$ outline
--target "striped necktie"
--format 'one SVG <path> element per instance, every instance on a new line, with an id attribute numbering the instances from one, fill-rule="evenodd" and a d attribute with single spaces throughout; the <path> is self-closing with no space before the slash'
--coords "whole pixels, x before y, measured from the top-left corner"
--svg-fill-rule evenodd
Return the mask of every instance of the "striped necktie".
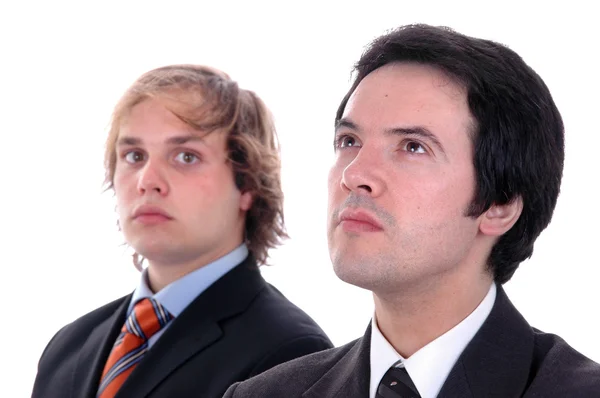
<path id="1" fill-rule="evenodd" d="M 376 398 L 420 398 L 420 395 L 417 390 L 408 373 L 404 367 L 398 367 L 395 363 L 384 375 L 378 387 L 376 394 Z"/>
<path id="2" fill-rule="evenodd" d="M 113 347 L 104 368 L 96 398 L 113 398 L 148 349 L 148 339 L 162 328 L 173 318 L 164 307 L 152 298 L 146 298 L 136 303 Z"/>

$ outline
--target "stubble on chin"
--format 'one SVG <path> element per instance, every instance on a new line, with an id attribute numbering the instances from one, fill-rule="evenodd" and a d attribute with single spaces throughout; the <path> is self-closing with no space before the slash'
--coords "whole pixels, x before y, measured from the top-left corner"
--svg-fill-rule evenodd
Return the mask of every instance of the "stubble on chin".
<path id="1" fill-rule="evenodd" d="M 352 253 L 348 251 L 338 251 L 332 254 L 331 258 L 334 270 L 338 278 L 347 283 L 373 292 L 393 290 L 397 276 L 391 258 L 385 255 L 377 255 L 365 256 L 358 253 Z"/>

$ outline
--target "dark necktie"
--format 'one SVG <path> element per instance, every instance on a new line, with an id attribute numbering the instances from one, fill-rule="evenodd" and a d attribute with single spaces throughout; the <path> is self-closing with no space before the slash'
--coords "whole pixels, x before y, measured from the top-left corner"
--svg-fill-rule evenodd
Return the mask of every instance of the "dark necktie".
<path id="1" fill-rule="evenodd" d="M 376 398 L 420 398 L 418 391 L 404 367 L 397 367 L 395 363 L 384 375 L 378 387 L 376 394 Z"/>

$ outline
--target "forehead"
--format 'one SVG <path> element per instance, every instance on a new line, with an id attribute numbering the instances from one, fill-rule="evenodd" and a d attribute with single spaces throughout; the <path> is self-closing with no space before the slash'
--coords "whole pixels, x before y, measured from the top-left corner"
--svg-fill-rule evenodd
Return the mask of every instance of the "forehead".
<path id="1" fill-rule="evenodd" d="M 442 71 L 432 66 L 413 63 L 392 63 L 377 69 L 364 78 L 350 97 L 344 111 L 343 117 L 348 118 L 365 128 L 379 128 L 402 127 L 406 125 L 418 125 L 426 127 L 434 132 L 451 128 L 461 130 L 469 129 L 474 123 L 468 107 L 466 89 Z"/>
<path id="2" fill-rule="evenodd" d="M 126 143 L 132 140 L 123 140 L 123 138 L 135 138 L 136 142 L 153 143 L 178 143 L 192 141 L 199 142 L 201 141 L 206 143 L 216 141 L 220 143 L 226 138 L 222 129 L 216 129 L 213 131 L 204 131 L 197 128 L 186 122 L 176 115 L 171 109 L 170 104 L 154 99 L 146 99 L 132 107 L 128 114 L 123 119 L 118 135 L 118 143 Z"/>
<path id="3" fill-rule="evenodd" d="M 185 132 L 190 134 L 193 132 L 193 128 L 178 117 L 172 112 L 160 101 L 153 99 L 145 99 L 132 107 L 122 120 L 120 131 L 120 135 L 124 134 L 131 135 L 148 135 L 161 132 L 165 134 L 170 131 L 180 133 Z"/>

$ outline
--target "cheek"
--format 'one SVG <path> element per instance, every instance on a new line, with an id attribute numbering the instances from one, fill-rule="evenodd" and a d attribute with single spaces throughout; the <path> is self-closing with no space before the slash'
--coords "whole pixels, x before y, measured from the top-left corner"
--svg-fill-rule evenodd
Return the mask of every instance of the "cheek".
<path id="1" fill-rule="evenodd" d="M 445 180 L 445 184 L 440 187 L 440 198 L 439 196 L 440 203 L 447 205 L 450 209 L 456 209 L 462 213 L 464 213 L 471 203 L 475 195 L 476 188 L 475 183 L 475 176 L 470 173 L 465 173 Z"/>
<path id="2" fill-rule="evenodd" d="M 473 198 L 474 187 L 466 177 L 463 179 L 441 179 L 434 183 L 423 186 L 416 201 L 421 204 L 421 211 L 425 213 L 425 217 L 442 219 L 451 218 L 463 218 L 467 209 Z"/>
<path id="3" fill-rule="evenodd" d="M 241 199 L 241 193 L 236 187 L 232 177 L 226 174 L 219 174 L 218 178 L 198 178 L 192 181 L 186 180 L 181 183 L 181 191 L 177 193 L 173 190 L 171 194 L 176 194 L 178 202 L 189 208 L 219 208 L 226 207 L 232 203 L 238 203 Z"/>
<path id="4" fill-rule="evenodd" d="M 328 176 L 328 201 L 330 208 L 335 201 L 335 199 L 341 191 L 340 183 L 341 175 L 341 167 L 337 164 L 330 169 Z"/>
<path id="5" fill-rule="evenodd" d="M 473 185 L 468 183 L 468 178 L 441 173 L 437 172 L 405 173 L 398 173 L 388 179 L 387 187 L 391 194 L 391 206 L 402 209 L 404 213 L 412 211 L 426 218 L 432 218 L 451 213 L 454 215 L 458 209 L 462 212 L 470 202 L 473 194 Z"/>
<path id="6" fill-rule="evenodd" d="M 121 187 L 125 187 L 131 182 L 132 178 L 132 171 L 125 168 L 123 164 L 120 163 L 116 165 L 115 170 L 113 176 L 113 185 L 116 189 L 117 186 Z"/>
<path id="7" fill-rule="evenodd" d="M 119 173 L 115 173 L 113 180 L 113 188 L 117 202 L 122 203 L 127 200 L 128 193 L 131 189 L 131 184 L 128 180 L 123 174 Z"/>
<path id="8" fill-rule="evenodd" d="M 344 171 L 348 163 L 341 156 L 337 156 L 334 162 L 329 170 L 328 177 L 328 189 L 330 195 L 341 189 L 341 183 L 343 176 Z"/>
<path id="9" fill-rule="evenodd" d="M 116 202 L 116 207 L 117 213 L 120 219 L 125 220 L 129 215 L 133 207 L 137 201 L 137 186 L 134 175 L 130 175 L 122 173 L 115 173 L 113 180 L 113 189 Z"/>

